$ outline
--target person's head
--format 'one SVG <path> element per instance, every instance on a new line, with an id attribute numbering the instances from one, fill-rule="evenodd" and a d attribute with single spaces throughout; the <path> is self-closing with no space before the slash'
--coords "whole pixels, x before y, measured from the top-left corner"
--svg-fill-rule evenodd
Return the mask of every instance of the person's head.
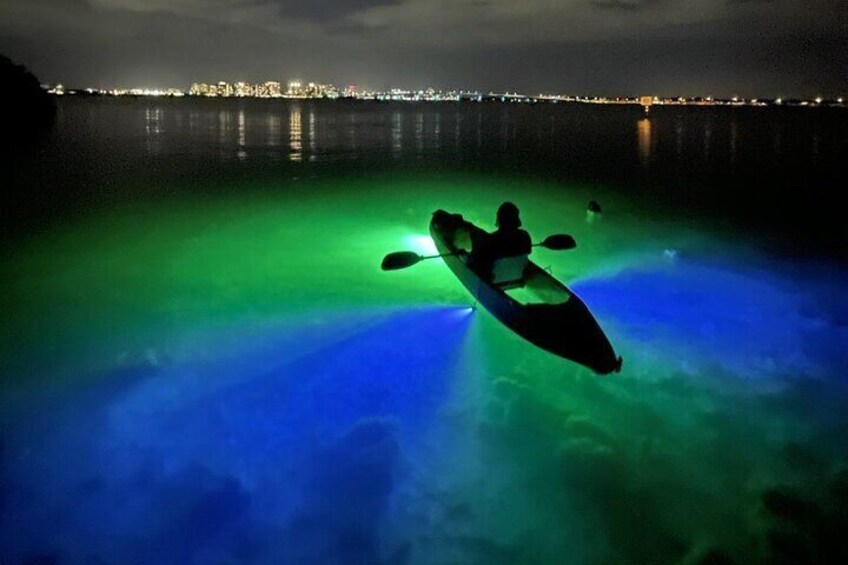
<path id="1" fill-rule="evenodd" d="M 500 229 L 518 229 L 522 224 L 519 215 L 519 210 L 517 206 L 511 202 L 504 202 L 499 206 L 497 213 L 496 226 Z"/>

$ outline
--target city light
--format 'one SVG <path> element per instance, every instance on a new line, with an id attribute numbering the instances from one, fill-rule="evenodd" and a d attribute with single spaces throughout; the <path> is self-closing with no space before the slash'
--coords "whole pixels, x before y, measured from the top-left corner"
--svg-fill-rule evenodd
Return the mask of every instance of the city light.
<path id="1" fill-rule="evenodd" d="M 341 99 L 386 102 L 466 102 L 520 104 L 551 103 L 569 103 L 631 105 L 641 106 L 646 112 L 653 106 L 757 106 L 843 106 L 844 101 L 842 97 L 827 100 L 820 95 L 812 100 L 788 100 L 783 97 L 772 99 L 733 97 L 725 99 L 708 96 L 675 96 L 663 97 L 654 95 L 628 96 L 571 95 L 550 93 L 528 95 L 513 91 L 484 93 L 472 90 L 442 90 L 431 87 L 412 89 L 394 87 L 387 90 L 363 90 L 352 84 L 342 89 L 330 84 L 295 79 L 285 82 L 272 80 L 254 83 L 244 81 L 207 83 L 194 82 L 187 91 L 175 88 L 87 88 L 79 90 L 67 89 L 61 84 L 46 88 L 49 93 L 56 95 L 70 94 L 120 96 L 239 98 L 302 99 Z"/>

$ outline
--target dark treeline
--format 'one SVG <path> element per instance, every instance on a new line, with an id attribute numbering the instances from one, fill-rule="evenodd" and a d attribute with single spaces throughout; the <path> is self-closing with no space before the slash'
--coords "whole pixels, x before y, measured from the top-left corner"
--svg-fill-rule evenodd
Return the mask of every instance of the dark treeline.
<path id="1" fill-rule="evenodd" d="M 56 113 L 56 105 L 52 97 L 42 88 L 38 79 L 23 66 L 15 63 L 7 57 L 0 55 L 0 83 L 3 87 L 0 91 L 0 121 L 3 125 L 3 130 L 0 134 L 0 147 L 14 147 L 38 137 L 54 124 Z"/>

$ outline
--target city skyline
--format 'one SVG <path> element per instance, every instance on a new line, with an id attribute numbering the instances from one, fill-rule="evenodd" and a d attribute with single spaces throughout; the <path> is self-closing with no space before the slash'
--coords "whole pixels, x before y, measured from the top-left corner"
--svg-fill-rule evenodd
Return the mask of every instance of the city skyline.
<path id="1" fill-rule="evenodd" d="M 398 84 L 447 90 L 456 86 L 477 91 L 576 92 L 607 96 L 644 92 L 665 96 L 836 98 L 845 94 L 848 63 L 843 55 L 848 36 L 843 4 L 830 0 L 813 0 L 802 5 L 786 0 L 711 0 L 672 3 L 661 0 L 570 0 L 554 3 L 532 0 L 516 5 L 505 0 L 473 0 L 454 2 L 438 0 L 324 0 L 304 4 L 275 0 L 185 0 L 175 3 L 162 0 L 6 0 L 0 7 L 0 52 L 28 66 L 43 82 L 82 85 L 184 85 L 201 76 L 239 77 L 246 82 L 259 82 L 269 75 L 329 77 L 339 85 L 356 84 L 366 90 L 386 90 Z"/>
<path id="2" fill-rule="evenodd" d="M 173 87 L 156 87 L 152 88 L 126 87 L 103 88 L 97 87 L 67 88 L 60 83 L 55 85 L 41 85 L 52 94 L 60 95 L 69 94 L 122 96 L 140 96 L 248 98 L 327 99 L 349 99 L 395 101 L 452 101 L 551 102 L 571 102 L 613 104 L 638 104 L 647 107 L 654 104 L 735 105 L 760 106 L 784 104 L 806 106 L 828 105 L 843 106 L 845 98 L 841 96 L 830 98 L 819 96 L 807 99 L 784 97 L 716 97 L 708 95 L 688 96 L 672 96 L 636 94 L 632 93 L 615 96 L 601 96 L 583 93 L 524 93 L 515 89 L 502 92 L 484 92 L 467 89 L 452 89 L 444 90 L 431 87 L 415 89 L 397 87 L 384 90 L 365 90 L 353 85 L 339 87 L 331 84 L 296 79 L 287 81 L 279 80 L 265 80 L 254 83 L 243 81 L 232 82 L 221 80 L 208 83 L 194 82 L 188 89 Z"/>

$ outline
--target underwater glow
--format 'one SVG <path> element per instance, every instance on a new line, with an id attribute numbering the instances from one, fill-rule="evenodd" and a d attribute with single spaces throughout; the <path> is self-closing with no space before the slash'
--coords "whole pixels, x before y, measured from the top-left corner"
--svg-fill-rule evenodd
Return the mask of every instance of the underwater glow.
<path id="1" fill-rule="evenodd" d="M 420 255 L 429 256 L 438 254 L 438 251 L 432 239 L 429 235 L 417 234 L 416 235 L 408 236 L 404 239 L 406 249 L 419 253 Z"/>
<path id="2" fill-rule="evenodd" d="M 845 474 L 847 331 L 846 271 L 837 265 L 781 261 L 709 229 L 642 214 L 622 214 L 622 197 L 604 193 L 604 222 L 585 222 L 585 203 L 601 189 L 466 177 L 436 180 L 392 178 L 352 182 L 316 182 L 293 199 L 273 190 L 150 205 L 86 218 L 35 237 L 11 251 L 2 268 L 3 363 L 0 557 L 11 562 L 42 556 L 106 561 L 299 563 L 536 562 L 695 562 L 724 558 L 751 563 L 778 555 L 777 531 L 811 553 L 834 549 L 793 508 L 814 508 L 824 521 L 839 525 Z M 578 248 L 561 252 L 535 248 L 532 258 L 571 286 L 589 306 L 626 362 L 622 374 L 604 378 L 529 345 L 480 308 L 438 259 L 389 274 L 379 270 L 382 255 L 402 248 L 430 254 L 424 231 L 434 208 L 453 210 L 491 230 L 494 211 L 507 195 L 521 206 L 523 221 L 536 240 L 565 230 L 576 237 Z"/>

